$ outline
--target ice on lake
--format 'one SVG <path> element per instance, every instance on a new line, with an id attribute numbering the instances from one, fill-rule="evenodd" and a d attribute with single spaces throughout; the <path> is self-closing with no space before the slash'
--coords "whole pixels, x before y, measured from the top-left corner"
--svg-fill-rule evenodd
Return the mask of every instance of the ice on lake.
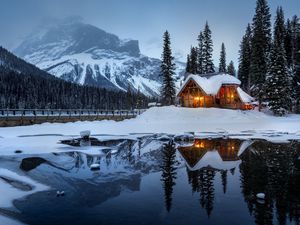
<path id="1" fill-rule="evenodd" d="M 295 224 L 299 219 L 300 196 L 298 192 L 300 168 L 300 144 L 296 141 L 286 141 L 282 143 L 275 143 L 260 139 L 240 139 L 233 137 L 222 137 L 208 133 L 197 136 L 190 133 L 187 138 L 180 138 L 167 134 L 150 134 L 108 137 L 99 135 L 84 140 L 79 137 L 56 136 L 22 137 L 24 146 L 17 144 L 21 153 L 14 153 L 15 144 L 7 145 L 7 152 L 0 157 L 0 183 L 1 189 L 0 214 L 8 218 L 32 225 L 50 224 L 192 224 L 228 224 L 262 224 L 266 223 L 281 224 Z M 264 202 L 257 201 L 257 193 L 265 193 Z M 57 191 L 62 191 L 66 194 L 61 198 L 56 197 Z M 48 143 L 47 151 L 37 150 Z M 98 170 L 91 170 L 92 165 L 97 165 Z M 31 142 L 39 139 L 39 144 Z"/>

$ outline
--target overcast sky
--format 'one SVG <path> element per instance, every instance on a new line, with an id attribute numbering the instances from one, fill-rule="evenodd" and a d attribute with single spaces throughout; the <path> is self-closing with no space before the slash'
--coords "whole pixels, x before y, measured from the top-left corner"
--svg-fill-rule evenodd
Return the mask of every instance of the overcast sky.
<path id="1" fill-rule="evenodd" d="M 211 27 L 214 47 L 214 59 L 217 67 L 218 63 L 221 42 L 224 42 L 227 50 L 227 61 L 232 60 L 236 63 L 237 61 L 240 41 L 248 22 L 251 22 L 255 8 L 255 0 L 0 0 L 0 45 L 12 50 L 31 32 L 34 27 L 41 23 L 42 19 L 50 17 L 61 18 L 77 15 L 82 17 L 86 23 L 90 23 L 103 29 L 108 32 L 116 34 L 121 38 L 129 38 L 139 40 L 141 52 L 146 55 L 154 57 L 160 57 L 161 53 L 162 37 L 163 32 L 168 29 L 171 35 L 172 41 L 173 52 L 177 57 L 180 56 L 185 59 L 191 45 L 195 45 L 198 33 L 204 26 L 206 19 Z M 282 6 L 285 12 L 285 18 L 290 17 L 297 13 L 300 17 L 300 0 L 269 0 L 273 21 L 277 5 Z"/>

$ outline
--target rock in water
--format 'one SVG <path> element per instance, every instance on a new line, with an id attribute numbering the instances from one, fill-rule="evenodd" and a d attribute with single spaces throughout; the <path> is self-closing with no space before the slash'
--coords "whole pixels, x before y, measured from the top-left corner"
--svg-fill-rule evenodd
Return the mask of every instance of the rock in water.
<path id="1" fill-rule="evenodd" d="M 110 150 L 112 151 L 109 153 L 114 154 L 118 153 L 118 150 Z"/>
<path id="2" fill-rule="evenodd" d="M 256 196 L 258 199 L 265 199 L 265 194 L 263 193 L 257 193 Z"/>
<path id="3" fill-rule="evenodd" d="M 64 196 L 65 194 L 65 192 L 63 191 L 57 191 L 56 194 L 57 197 Z"/>
<path id="4" fill-rule="evenodd" d="M 80 134 L 81 138 L 84 139 L 89 139 L 91 132 L 88 130 L 84 130 L 86 131 L 81 131 Z"/>
<path id="5" fill-rule="evenodd" d="M 96 164 L 92 164 L 90 167 L 91 170 L 100 170 L 100 164 L 94 163 Z"/>

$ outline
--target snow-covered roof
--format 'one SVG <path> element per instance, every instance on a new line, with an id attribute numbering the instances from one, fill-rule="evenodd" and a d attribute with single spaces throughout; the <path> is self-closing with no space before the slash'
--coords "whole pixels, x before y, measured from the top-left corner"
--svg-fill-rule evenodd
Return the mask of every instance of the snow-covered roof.
<path id="1" fill-rule="evenodd" d="M 227 160 L 224 161 L 217 150 L 213 148 L 213 150 L 206 151 L 204 154 L 195 165 L 190 165 L 184 156 L 183 158 L 186 163 L 186 164 L 190 171 L 195 171 L 205 167 L 211 167 L 215 169 L 228 170 L 236 167 L 240 164 L 241 160 L 239 159 L 227 161 Z M 240 157 L 246 149 L 254 143 L 255 142 L 246 140 L 240 145 L 239 150 L 237 154 L 238 157 Z M 179 150 L 180 154 L 183 154 L 180 152 Z"/>
<path id="2" fill-rule="evenodd" d="M 231 75 L 227 74 L 220 74 L 209 76 L 204 76 L 192 74 L 188 75 L 185 81 L 181 87 L 180 88 L 177 95 L 179 95 L 184 89 L 190 80 L 192 80 L 208 95 L 216 95 L 223 84 L 233 84 L 240 85 L 241 81 L 235 77 Z"/>
<path id="3" fill-rule="evenodd" d="M 245 92 L 239 87 L 238 86 L 237 91 L 239 96 L 242 102 L 246 103 L 250 103 L 250 102 L 254 101 L 254 98 L 249 95 Z"/>
<path id="4" fill-rule="evenodd" d="M 241 160 L 227 161 L 223 161 L 218 151 L 217 150 L 213 150 L 211 151 L 207 151 L 204 156 L 200 159 L 194 167 L 190 167 L 188 163 L 186 163 L 186 164 L 189 169 L 189 170 L 194 171 L 199 170 L 206 167 L 210 167 L 215 169 L 224 170 L 229 170 L 235 168 L 240 164 Z"/>

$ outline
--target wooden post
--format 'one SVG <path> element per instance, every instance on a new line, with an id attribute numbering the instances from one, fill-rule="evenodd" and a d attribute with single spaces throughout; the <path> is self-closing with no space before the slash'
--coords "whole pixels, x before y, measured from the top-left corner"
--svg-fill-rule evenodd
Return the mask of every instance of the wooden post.
<path id="1" fill-rule="evenodd" d="M 190 91 L 189 87 L 187 87 L 188 89 L 188 105 L 186 106 L 190 107 L 190 100 L 189 99 L 190 95 Z"/>

